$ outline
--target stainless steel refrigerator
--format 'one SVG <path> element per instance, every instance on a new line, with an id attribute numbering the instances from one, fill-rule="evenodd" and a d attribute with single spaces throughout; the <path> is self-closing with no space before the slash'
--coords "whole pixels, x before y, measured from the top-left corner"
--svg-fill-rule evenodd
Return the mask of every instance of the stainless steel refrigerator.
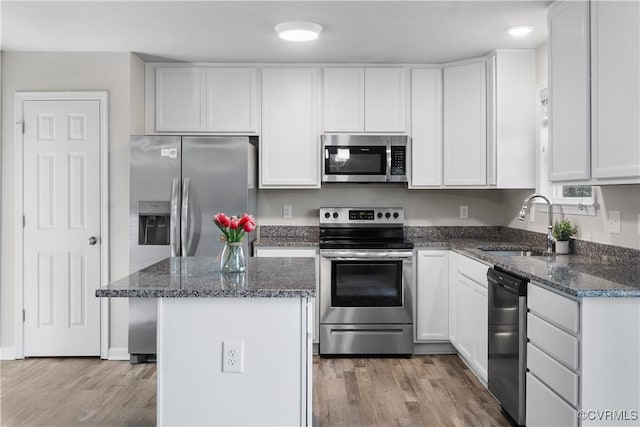
<path id="1" fill-rule="evenodd" d="M 247 212 L 255 215 L 257 203 L 257 138 L 241 136 L 208 137 L 154 136 L 132 136 L 130 143 L 130 216 L 129 231 L 130 271 L 135 272 L 170 256 L 206 256 L 219 257 L 224 245 L 219 240 L 220 233 L 212 220 L 212 216 L 221 211 L 229 215 L 238 215 Z M 131 363 L 155 359 L 157 313 L 156 300 L 146 298 L 130 298 L 129 303 L 129 350 Z M 245 253 L 249 255 L 250 240 L 245 238 Z"/>

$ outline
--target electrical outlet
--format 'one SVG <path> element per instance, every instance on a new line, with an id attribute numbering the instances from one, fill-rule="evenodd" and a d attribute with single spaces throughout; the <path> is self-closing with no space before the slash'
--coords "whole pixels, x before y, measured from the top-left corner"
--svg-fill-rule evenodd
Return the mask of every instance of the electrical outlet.
<path id="1" fill-rule="evenodd" d="M 244 372 L 244 341 L 222 341 L 222 353 L 223 351 L 222 360 L 223 365 L 222 368 L 222 372 L 228 372 L 240 373 Z"/>
<path id="2" fill-rule="evenodd" d="M 460 205 L 459 210 L 459 218 L 462 219 L 468 219 L 468 206 L 466 205 Z"/>
<path id="3" fill-rule="evenodd" d="M 639 237 L 640 235 L 640 214 L 637 214 L 637 233 Z"/>
<path id="4" fill-rule="evenodd" d="M 608 224 L 609 232 L 615 234 L 620 234 L 621 230 L 620 227 L 621 219 L 621 215 L 619 211 L 609 211 L 608 214 Z"/>
<path id="5" fill-rule="evenodd" d="M 535 216 L 536 210 L 535 205 L 532 205 L 530 210 L 529 211 L 529 217 L 530 223 L 534 223 L 535 221 Z"/>
<path id="6" fill-rule="evenodd" d="M 283 218 L 292 218 L 292 205 L 283 205 Z"/>

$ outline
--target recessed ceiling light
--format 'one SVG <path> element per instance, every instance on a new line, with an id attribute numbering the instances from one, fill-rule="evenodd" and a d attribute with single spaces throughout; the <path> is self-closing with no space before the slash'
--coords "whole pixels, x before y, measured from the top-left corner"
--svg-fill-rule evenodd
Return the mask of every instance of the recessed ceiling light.
<path id="1" fill-rule="evenodd" d="M 512 26 L 505 28 L 505 31 L 510 35 L 514 37 L 522 37 L 527 35 L 532 32 L 534 28 L 533 26 L 522 25 L 518 25 L 516 26 Z"/>
<path id="2" fill-rule="evenodd" d="M 281 38 L 290 41 L 309 41 L 317 39 L 323 28 L 321 25 L 310 22 L 286 22 L 275 25 L 275 30 Z"/>

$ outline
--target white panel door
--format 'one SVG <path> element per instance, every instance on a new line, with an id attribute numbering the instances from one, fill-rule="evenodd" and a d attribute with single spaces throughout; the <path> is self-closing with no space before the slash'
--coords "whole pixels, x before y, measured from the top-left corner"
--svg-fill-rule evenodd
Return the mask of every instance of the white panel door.
<path id="1" fill-rule="evenodd" d="M 459 273 L 458 278 L 458 330 L 458 350 L 471 364 L 473 361 L 474 348 L 475 318 L 474 314 L 475 304 L 475 299 L 474 282 Z"/>
<path id="2" fill-rule="evenodd" d="M 363 68 L 326 68 L 324 71 L 324 132 L 363 132 L 365 123 L 365 107 L 364 82 L 365 77 Z"/>
<path id="3" fill-rule="evenodd" d="M 156 83 L 155 130 L 159 132 L 167 131 L 180 132 L 206 131 L 206 76 L 204 68 L 192 67 L 157 67 L 156 72 Z"/>
<path id="4" fill-rule="evenodd" d="M 259 113 L 257 97 L 257 72 L 255 68 L 207 68 L 206 72 L 207 102 L 207 131 L 218 132 L 248 132 L 253 133 L 257 131 Z"/>
<path id="5" fill-rule="evenodd" d="M 549 180 L 553 182 L 575 180 L 585 180 L 590 178 L 590 137 L 589 122 L 590 118 L 589 79 L 589 2 L 577 1 L 557 2 L 549 12 L 548 26 L 549 30 L 549 110 L 550 114 L 549 129 Z"/>
<path id="6" fill-rule="evenodd" d="M 477 372 L 483 380 L 487 381 L 488 357 L 488 289 L 478 284 L 474 284 L 474 332 L 473 337 L 474 341 L 473 352 L 473 363 Z"/>
<path id="7" fill-rule="evenodd" d="M 100 354 L 100 303 L 93 293 L 100 285 L 100 143 L 99 100 L 76 101 L 24 101 L 24 208 L 25 216 L 24 239 L 24 305 L 25 309 L 24 356 L 96 356 Z"/>
<path id="8" fill-rule="evenodd" d="M 317 70 L 312 68 L 268 69 L 262 71 L 262 137 L 260 141 L 260 188 L 320 188 L 320 151 L 317 127 Z"/>
<path id="9" fill-rule="evenodd" d="M 412 132 L 411 149 L 411 179 L 410 186 L 414 188 L 438 186 L 442 186 L 442 149 L 443 145 L 442 132 L 442 69 L 413 69 L 412 74 L 412 107 L 411 112 L 412 116 L 411 123 Z"/>
<path id="10" fill-rule="evenodd" d="M 444 72 L 444 180 L 445 186 L 467 186 L 486 185 L 487 181 L 486 104 L 486 71 L 485 62 L 478 62 L 464 65 L 445 67 Z"/>
<path id="11" fill-rule="evenodd" d="M 592 172 L 594 178 L 640 178 L 640 1 L 591 1 L 591 44 L 592 146 Z"/>
<path id="12" fill-rule="evenodd" d="M 365 68 L 365 132 L 406 132 L 406 98 L 407 94 L 406 77 L 406 70 L 402 68 Z"/>
<path id="13" fill-rule="evenodd" d="M 447 341 L 449 336 L 448 325 L 449 292 L 448 279 L 448 250 L 422 250 L 417 252 L 417 277 L 416 300 L 416 341 Z"/>

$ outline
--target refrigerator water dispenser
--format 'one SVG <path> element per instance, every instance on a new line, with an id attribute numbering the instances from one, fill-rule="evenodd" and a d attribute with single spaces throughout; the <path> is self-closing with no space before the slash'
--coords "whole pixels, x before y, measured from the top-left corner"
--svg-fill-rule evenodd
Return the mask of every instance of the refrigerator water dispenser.
<path id="1" fill-rule="evenodd" d="M 139 212 L 138 245 L 170 245 L 170 231 L 171 227 L 170 212 L 170 201 L 139 201 Z"/>

